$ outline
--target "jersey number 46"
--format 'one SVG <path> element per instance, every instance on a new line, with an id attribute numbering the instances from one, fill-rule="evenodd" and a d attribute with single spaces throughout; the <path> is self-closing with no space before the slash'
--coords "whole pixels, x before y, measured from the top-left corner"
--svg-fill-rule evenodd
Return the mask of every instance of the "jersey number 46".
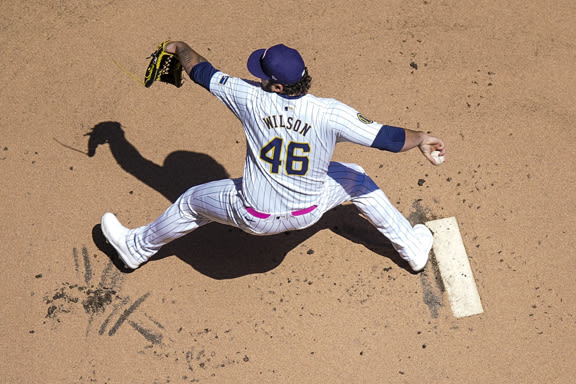
<path id="1" fill-rule="evenodd" d="M 274 174 L 279 173 L 281 167 L 284 165 L 284 170 L 287 175 L 293 175 L 302 176 L 307 173 L 309 165 L 309 158 L 304 155 L 310 153 L 310 145 L 307 143 L 289 142 L 284 151 L 284 141 L 282 138 L 276 137 L 260 149 L 260 159 L 270 164 L 270 172 Z"/>

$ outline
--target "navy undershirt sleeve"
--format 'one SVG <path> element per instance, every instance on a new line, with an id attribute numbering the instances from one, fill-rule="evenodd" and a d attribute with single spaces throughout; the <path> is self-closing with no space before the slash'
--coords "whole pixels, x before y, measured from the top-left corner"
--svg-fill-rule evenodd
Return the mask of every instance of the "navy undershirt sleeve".
<path id="1" fill-rule="evenodd" d="M 373 142 L 371 147 L 392 152 L 399 152 L 403 148 L 405 141 L 406 136 L 405 131 L 403 128 L 386 125 L 383 125 L 380 130 Z"/>
<path id="2" fill-rule="evenodd" d="M 210 63 L 205 61 L 197 64 L 192 68 L 189 74 L 190 78 L 196 83 L 208 90 L 210 85 L 210 81 L 213 75 L 219 71 L 210 64 Z"/>

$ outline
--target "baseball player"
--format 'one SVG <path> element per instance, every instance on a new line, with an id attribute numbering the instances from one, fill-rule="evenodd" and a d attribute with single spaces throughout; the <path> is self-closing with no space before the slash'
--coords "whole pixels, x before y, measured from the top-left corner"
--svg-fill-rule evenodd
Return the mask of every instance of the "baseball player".
<path id="1" fill-rule="evenodd" d="M 352 202 L 359 210 L 389 241 L 414 272 L 419 272 L 426 266 L 433 239 L 431 232 L 422 224 L 412 225 L 391 203 L 383 192 L 359 165 L 330 161 L 337 142 L 349 142 L 392 152 L 402 152 L 417 147 L 432 164 L 437 164 L 430 154 L 435 150 L 443 157 L 446 149 L 442 140 L 422 132 L 376 123 L 342 102 L 309 94 L 311 78 L 299 52 L 282 44 L 254 51 L 248 58 L 247 68 L 260 82 L 254 82 L 231 76 L 217 69 L 183 41 L 166 43 L 165 49 L 176 56 L 191 79 L 209 91 L 228 107 L 242 123 L 246 138 L 247 150 L 242 178 L 220 180 L 192 187 L 179 197 L 167 210 L 151 223 L 135 229 L 125 228 L 112 213 L 104 213 L 101 224 L 103 233 L 128 268 L 135 269 L 147 261 L 164 245 L 210 222 L 216 222 L 237 227 L 250 234 L 267 235 L 306 228 L 317 222 L 325 212 L 347 201 Z"/>

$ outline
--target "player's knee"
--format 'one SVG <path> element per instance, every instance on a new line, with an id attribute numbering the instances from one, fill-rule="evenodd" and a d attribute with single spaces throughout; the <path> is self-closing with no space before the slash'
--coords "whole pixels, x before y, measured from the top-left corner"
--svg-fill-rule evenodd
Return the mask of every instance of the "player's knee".
<path id="1" fill-rule="evenodd" d="M 352 163 L 346 163 L 334 162 L 332 163 L 331 163 L 329 168 L 329 172 L 345 173 L 349 175 L 356 174 L 363 175 L 367 173 L 365 171 L 360 165 Z"/>
<path id="2" fill-rule="evenodd" d="M 347 167 L 354 171 L 356 173 L 360 175 L 366 175 L 366 172 L 363 167 L 357 164 L 347 164 Z"/>

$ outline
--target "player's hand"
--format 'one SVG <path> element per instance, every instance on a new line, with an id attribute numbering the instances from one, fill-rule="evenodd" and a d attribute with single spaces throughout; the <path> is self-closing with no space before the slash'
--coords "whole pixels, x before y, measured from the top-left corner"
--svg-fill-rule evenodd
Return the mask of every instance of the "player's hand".
<path id="1" fill-rule="evenodd" d="M 437 165 L 436 161 L 432 158 L 431 154 L 436 151 L 438 152 L 438 156 L 444 157 L 446 152 L 444 142 L 439 138 L 425 134 L 422 139 L 422 140 L 418 146 L 420 150 L 423 154 L 433 165 Z"/>

